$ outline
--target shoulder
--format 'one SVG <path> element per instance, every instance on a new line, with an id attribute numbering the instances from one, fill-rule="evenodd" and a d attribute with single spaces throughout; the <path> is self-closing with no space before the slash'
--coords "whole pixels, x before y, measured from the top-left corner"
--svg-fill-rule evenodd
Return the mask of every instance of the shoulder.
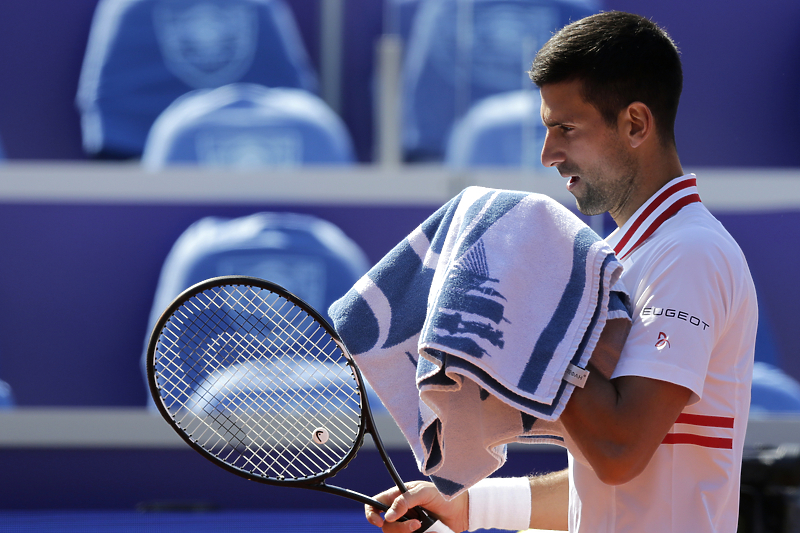
<path id="1" fill-rule="evenodd" d="M 687 264 L 701 264 L 710 262 L 718 268 L 746 268 L 746 262 L 739 245 L 719 221 L 701 204 L 693 204 L 684 208 L 660 227 L 642 247 L 640 257 L 650 262 L 672 262 L 677 261 Z"/>
<path id="2" fill-rule="evenodd" d="M 639 296 L 657 293 L 662 297 L 684 301 L 696 301 L 716 302 L 713 307 L 720 305 L 723 311 L 750 305 L 755 301 L 755 289 L 746 259 L 738 244 L 722 225 L 700 203 L 683 208 L 677 215 L 663 224 L 641 247 L 632 254 L 631 261 L 625 265 L 628 285 L 635 288 Z"/>

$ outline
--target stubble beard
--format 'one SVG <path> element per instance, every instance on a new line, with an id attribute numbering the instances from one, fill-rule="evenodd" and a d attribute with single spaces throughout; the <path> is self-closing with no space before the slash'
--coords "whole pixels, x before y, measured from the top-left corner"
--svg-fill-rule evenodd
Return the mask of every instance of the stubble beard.
<path id="1" fill-rule="evenodd" d="M 583 187 L 583 193 L 580 197 L 576 195 L 576 206 L 581 213 L 588 216 L 600 215 L 606 212 L 613 214 L 618 211 L 627 203 L 634 188 L 634 184 L 638 175 L 636 162 L 626 154 L 619 151 L 616 155 L 614 168 L 598 169 L 587 174 L 576 173 L 581 179 Z"/>
<path id="2" fill-rule="evenodd" d="M 583 214 L 589 216 L 599 215 L 604 213 L 610 209 L 610 203 L 608 192 L 585 181 L 583 183 L 585 191 L 581 198 L 576 196 L 576 205 L 579 211 Z"/>

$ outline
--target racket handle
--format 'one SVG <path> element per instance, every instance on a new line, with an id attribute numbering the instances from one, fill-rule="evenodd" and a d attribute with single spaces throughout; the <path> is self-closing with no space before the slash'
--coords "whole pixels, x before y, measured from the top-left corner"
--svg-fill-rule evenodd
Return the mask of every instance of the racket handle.
<path id="1" fill-rule="evenodd" d="M 440 521 L 433 518 L 423 509 L 419 507 L 416 507 L 412 509 L 416 515 L 416 517 L 421 523 L 421 527 L 413 533 L 453 533 L 451 529 Z"/>
<path id="2" fill-rule="evenodd" d="M 430 533 L 454 533 L 450 528 L 440 521 L 438 519 L 432 524 L 427 529 L 423 527 L 418 530 L 414 533 L 419 533 L 423 532 Z"/>

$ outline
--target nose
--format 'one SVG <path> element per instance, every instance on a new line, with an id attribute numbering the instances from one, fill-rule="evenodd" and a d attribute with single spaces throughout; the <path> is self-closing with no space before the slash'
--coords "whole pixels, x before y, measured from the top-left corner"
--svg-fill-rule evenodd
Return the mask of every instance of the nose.
<path id="1" fill-rule="evenodd" d="M 554 135 L 548 129 L 542 150 L 541 157 L 542 164 L 546 167 L 552 167 L 564 162 L 565 158 L 565 152 L 559 147 Z"/>

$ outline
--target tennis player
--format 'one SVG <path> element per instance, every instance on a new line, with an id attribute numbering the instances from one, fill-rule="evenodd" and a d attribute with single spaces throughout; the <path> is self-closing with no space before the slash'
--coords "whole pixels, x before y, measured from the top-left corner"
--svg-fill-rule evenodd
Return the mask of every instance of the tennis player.
<path id="1" fill-rule="evenodd" d="M 542 154 L 543 165 L 557 168 L 582 213 L 593 215 L 609 212 L 619 228 L 607 239 L 625 268 L 622 279 L 632 298 L 633 323 L 611 380 L 592 370 L 584 389 L 576 389 L 561 418 L 568 433 L 569 469 L 539 477 L 484 480 L 454 500 L 446 502 L 429 482 L 410 483 L 407 495 L 390 489 L 376 498 L 392 507 L 382 518 L 375 508 L 366 507 L 367 520 L 388 532 L 413 531 L 416 522 L 394 522 L 410 507 L 420 505 L 433 512 L 455 532 L 483 528 L 519 529 L 536 528 L 598 533 L 611 532 L 734 533 L 737 529 L 741 460 L 748 413 L 757 317 L 756 294 L 746 261 L 737 243 L 702 204 L 694 175 L 684 175 L 675 143 L 674 124 L 683 81 L 678 49 L 664 30 L 645 18 L 621 12 L 604 12 L 570 24 L 553 36 L 537 54 L 530 74 L 542 95 L 541 115 L 548 132 Z"/>

